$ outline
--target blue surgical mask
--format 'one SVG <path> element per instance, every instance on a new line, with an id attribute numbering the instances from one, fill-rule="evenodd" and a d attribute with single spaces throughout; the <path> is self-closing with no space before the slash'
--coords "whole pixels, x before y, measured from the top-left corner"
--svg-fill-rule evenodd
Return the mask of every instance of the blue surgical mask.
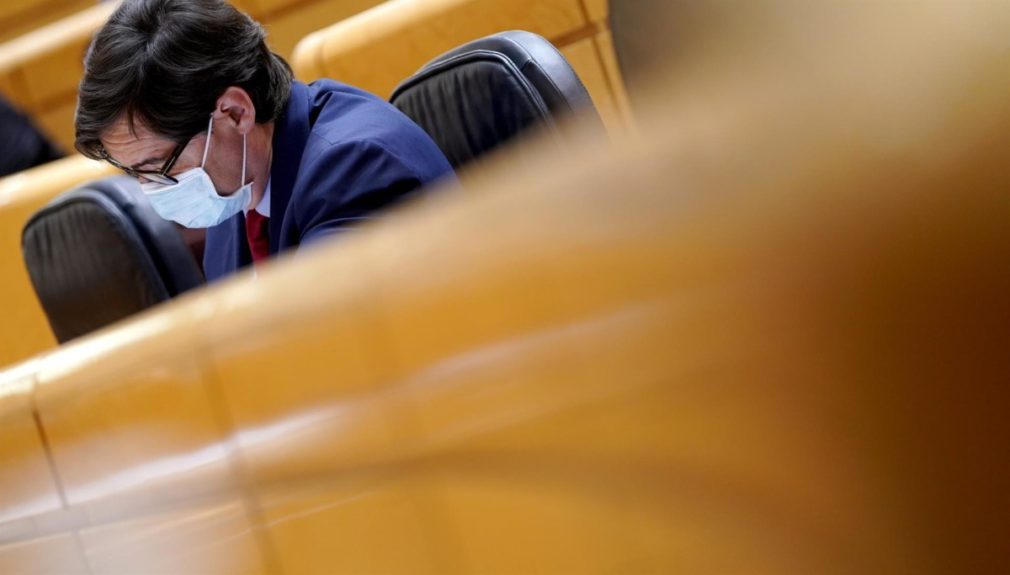
<path id="1" fill-rule="evenodd" d="M 217 225 L 227 220 L 247 207 L 251 203 L 252 183 L 246 183 L 231 195 L 223 196 L 218 194 L 211 179 L 204 169 L 210 147 L 213 122 L 213 117 L 210 124 L 201 166 L 187 171 L 177 176 L 178 183 L 169 185 L 150 182 L 140 185 L 154 209 L 162 218 L 176 222 L 188 228 L 205 228 Z M 244 184 L 246 176 L 246 136 L 243 134 L 243 160 L 241 180 Z"/>

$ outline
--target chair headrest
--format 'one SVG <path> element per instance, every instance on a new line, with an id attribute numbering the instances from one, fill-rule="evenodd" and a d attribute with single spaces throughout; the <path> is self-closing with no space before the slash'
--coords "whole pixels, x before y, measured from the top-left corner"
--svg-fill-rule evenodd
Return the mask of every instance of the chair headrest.
<path id="1" fill-rule="evenodd" d="M 391 102 L 428 132 L 440 147 L 454 167 L 460 166 L 508 141 L 527 128 L 537 126 L 553 132 L 557 129 L 556 118 L 577 113 L 590 118 L 582 120 L 602 125 L 588 92 L 564 56 L 547 40 L 535 34 L 522 31 L 509 31 L 473 41 L 446 53 L 428 63 L 394 91 Z"/>
<path id="2" fill-rule="evenodd" d="M 203 276 L 196 261 L 175 226 L 159 217 L 148 204 L 136 181 L 126 177 L 118 176 L 92 182 L 61 195 L 31 217 L 24 227 L 22 235 L 22 252 L 32 283 L 56 337 L 61 343 L 90 332 L 166 300 L 203 283 Z"/>

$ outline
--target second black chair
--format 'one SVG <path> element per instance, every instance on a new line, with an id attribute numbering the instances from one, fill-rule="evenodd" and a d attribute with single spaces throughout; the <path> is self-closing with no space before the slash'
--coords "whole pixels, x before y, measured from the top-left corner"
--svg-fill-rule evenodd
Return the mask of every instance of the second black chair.
<path id="1" fill-rule="evenodd" d="M 57 340 L 61 343 L 90 332 L 171 298 L 204 282 L 201 270 L 182 236 L 173 224 L 159 217 L 150 206 L 136 181 L 124 176 L 94 181 L 61 195 L 30 218 L 22 233 L 23 257 L 33 285 Z"/>
<path id="2" fill-rule="evenodd" d="M 602 131 L 602 123 L 587 91 L 575 72 L 559 51 L 543 37 L 525 31 L 511 31 L 490 36 L 463 45 L 429 62 L 394 91 L 391 102 L 429 133 L 454 167 L 459 167 L 511 140 L 531 127 L 539 127 L 560 139 L 564 139 L 558 120 L 566 116 L 581 115 L 583 128 L 587 123 Z"/>

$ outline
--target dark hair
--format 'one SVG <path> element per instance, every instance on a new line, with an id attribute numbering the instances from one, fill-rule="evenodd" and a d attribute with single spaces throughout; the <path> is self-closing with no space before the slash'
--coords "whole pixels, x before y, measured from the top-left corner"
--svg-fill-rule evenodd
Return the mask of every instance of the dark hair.
<path id="1" fill-rule="evenodd" d="M 180 143 L 203 131 L 218 99 L 229 86 L 241 87 L 248 92 L 256 109 L 256 121 L 263 124 L 279 117 L 287 104 L 293 77 L 287 62 L 267 47 L 263 27 L 222 0 L 126 0 L 96 34 L 86 55 L 84 76 L 80 84 L 75 121 L 75 148 L 89 158 L 101 159 L 105 153 L 99 137 L 120 118 L 125 118 L 132 131 L 138 121 L 157 134 Z"/>

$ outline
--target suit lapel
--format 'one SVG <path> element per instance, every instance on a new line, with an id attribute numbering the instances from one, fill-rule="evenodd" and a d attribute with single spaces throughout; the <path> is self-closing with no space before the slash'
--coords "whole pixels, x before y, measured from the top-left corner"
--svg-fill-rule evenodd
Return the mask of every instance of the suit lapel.
<path id="1" fill-rule="evenodd" d="M 276 254 L 282 247 L 286 247 L 290 244 L 282 238 L 282 226 L 300 165 L 303 152 L 311 130 L 309 120 L 311 89 L 303 83 L 295 81 L 292 85 L 291 94 L 284 114 L 276 121 L 272 143 L 271 189 L 269 231 L 270 254 Z"/>

